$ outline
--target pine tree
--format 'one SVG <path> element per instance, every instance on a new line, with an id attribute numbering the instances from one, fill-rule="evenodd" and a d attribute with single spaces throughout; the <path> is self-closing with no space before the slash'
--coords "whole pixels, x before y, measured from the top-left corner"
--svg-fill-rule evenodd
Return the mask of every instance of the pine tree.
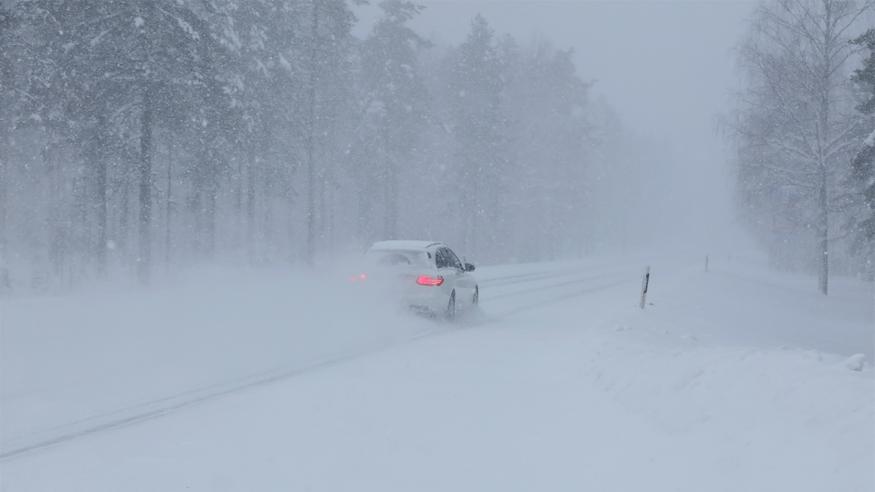
<path id="1" fill-rule="evenodd" d="M 852 78 L 863 94 L 864 99 L 858 107 L 859 111 L 867 117 L 871 131 L 863 143 L 862 147 L 852 161 L 853 179 L 862 195 L 865 204 L 868 210 L 867 216 L 862 218 L 857 227 L 862 237 L 868 241 L 875 241 L 875 128 L 871 127 L 875 113 L 875 29 L 869 29 L 865 34 L 856 39 L 854 43 L 865 48 L 868 52 L 868 56 L 864 61 L 862 67 L 856 70 Z"/>
<path id="2" fill-rule="evenodd" d="M 589 132 L 591 123 L 585 118 L 589 86 L 576 76 L 572 50 L 556 50 L 544 41 L 534 44 L 516 56 L 514 74 L 508 85 L 506 106 L 513 122 L 513 139 L 511 145 L 520 162 L 538 162 L 537 166 L 519 166 L 511 171 L 510 192 L 516 209 L 514 215 L 525 218 L 534 230 L 514 233 L 523 241 L 522 234 L 533 234 L 539 241 L 528 241 L 528 254 L 535 258 L 554 257 L 570 254 L 580 254 L 580 245 L 585 244 L 583 214 L 587 189 L 586 172 L 587 146 L 590 142 Z"/>
<path id="3" fill-rule="evenodd" d="M 153 163 L 155 126 L 164 118 L 178 113 L 181 107 L 206 109 L 222 94 L 217 85 L 214 62 L 222 52 L 203 16 L 190 3 L 167 0 L 121 0 L 110 2 L 94 0 L 30 0 L 20 4 L 41 43 L 38 50 L 47 68 L 34 80 L 47 105 L 44 112 L 64 122 L 65 131 L 75 132 L 73 139 L 79 142 L 94 171 L 98 229 L 95 257 L 101 271 L 106 260 L 107 226 L 107 151 L 113 147 L 112 140 L 125 140 L 120 134 L 134 126 L 138 135 L 136 172 L 132 173 L 138 184 L 138 273 L 142 281 L 148 281 L 151 263 L 153 209 Z M 208 120 L 190 111 L 187 115 L 195 128 Z"/>
<path id="4" fill-rule="evenodd" d="M 537 224 L 539 239 L 529 258 L 569 251 L 554 240 L 580 225 L 585 156 L 593 147 L 587 136 L 584 85 L 575 77 L 571 53 L 549 49 L 522 53 L 509 38 L 498 43 L 483 17 L 474 20 L 470 36 L 459 48 L 425 50 L 426 43 L 409 25 L 422 8 L 406 0 L 388 0 L 380 5 L 384 15 L 361 42 L 350 34 L 355 19 L 346 0 L 112 0 L 18 0 L 14 12 L 16 48 L 9 50 L 7 16 L 1 26 L 2 139 L 12 135 L 13 158 L 26 159 L 0 181 L 13 189 L 12 200 L 0 201 L 0 215 L 13 225 L 0 224 L 0 241 L 11 238 L 10 254 L 35 266 L 27 274 L 66 287 L 93 268 L 99 273 L 131 265 L 147 280 L 153 248 L 181 265 L 185 257 L 209 258 L 215 252 L 246 252 L 251 262 L 313 256 L 338 239 L 351 240 L 404 234 L 441 236 L 475 255 L 482 245 L 514 242 L 530 224 Z M 490 260 L 521 257 L 511 244 L 488 249 Z M 408 200 L 424 190 L 435 190 L 429 200 Z M 9 171 L 9 153 L 1 152 L 2 173 Z M 8 73 L 14 74 L 15 91 L 9 92 Z"/>
<path id="5" fill-rule="evenodd" d="M 494 239 L 489 223 L 500 206 L 495 197 L 487 197 L 487 190 L 494 190 L 493 184 L 498 181 L 506 162 L 504 143 L 507 121 L 502 108 L 502 92 L 504 88 L 503 69 L 494 40 L 494 33 L 484 18 L 478 14 L 471 23 L 471 31 L 457 51 L 451 77 L 451 110 L 453 114 L 453 133 L 457 142 L 456 159 L 459 166 L 457 178 L 460 201 L 458 213 L 464 228 L 464 247 L 468 250 L 477 253 L 486 242 L 492 244 Z"/>
<path id="6" fill-rule="evenodd" d="M 410 161 L 417 146 L 418 137 L 422 131 L 426 116 L 427 94 L 418 66 L 418 51 L 429 44 L 407 26 L 408 22 L 421 11 L 422 7 L 405 0 L 385 0 L 379 4 L 384 14 L 363 44 L 361 58 L 363 83 L 366 91 L 364 96 L 369 103 L 368 115 L 373 126 L 373 141 L 379 142 L 382 169 L 378 171 L 382 183 L 384 208 L 384 238 L 398 237 L 398 203 L 400 166 Z"/>
<path id="7" fill-rule="evenodd" d="M 338 114 L 338 86 L 348 70 L 351 45 L 351 31 L 355 18 L 345 0 L 299 0 L 296 4 L 302 24 L 295 38 L 295 46 L 290 56 L 291 70 L 299 77 L 296 82 L 302 85 L 301 97 L 297 101 L 297 107 L 303 110 L 298 127 L 303 143 L 303 160 L 305 164 L 307 204 L 306 209 L 306 237 L 305 260 L 312 265 L 315 257 L 318 237 L 317 220 L 326 210 L 318 205 L 322 204 L 328 165 L 324 158 L 319 163 L 320 151 L 324 151 L 325 141 L 331 138 Z"/>
<path id="8" fill-rule="evenodd" d="M 13 68 L 15 63 L 14 56 L 20 49 L 20 43 L 16 41 L 15 22 L 12 12 L 0 4 L 0 292 L 10 287 L 10 278 L 7 265 L 9 228 L 7 219 L 8 183 L 11 164 L 6 157 L 9 153 L 9 137 L 13 129 L 14 124 L 13 115 L 18 105 L 14 90 L 15 81 Z"/>

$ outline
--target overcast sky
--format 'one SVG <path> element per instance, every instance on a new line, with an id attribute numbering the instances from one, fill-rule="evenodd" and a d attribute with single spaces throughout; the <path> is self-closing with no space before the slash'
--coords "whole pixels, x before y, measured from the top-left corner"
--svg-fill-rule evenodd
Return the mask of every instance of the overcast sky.
<path id="1" fill-rule="evenodd" d="M 671 149 L 674 168 L 664 171 L 683 177 L 674 189 L 666 191 L 684 214 L 678 227 L 687 230 L 708 226 L 721 227 L 732 221 L 731 180 L 727 174 L 725 145 L 714 129 L 717 115 L 729 111 L 729 96 L 734 86 L 735 49 L 745 29 L 745 22 L 756 4 L 750 1 L 699 1 L 475 0 L 419 0 L 426 8 L 413 24 L 417 31 L 437 42 L 458 44 L 470 29 L 470 20 L 478 13 L 482 13 L 499 34 L 511 33 L 523 43 L 538 37 L 547 38 L 560 48 L 574 47 L 579 72 L 584 79 L 596 80 L 595 93 L 605 97 L 620 114 L 626 126 L 638 134 L 666 145 Z M 365 35 L 375 14 L 376 6 L 361 9 L 360 34 Z"/>

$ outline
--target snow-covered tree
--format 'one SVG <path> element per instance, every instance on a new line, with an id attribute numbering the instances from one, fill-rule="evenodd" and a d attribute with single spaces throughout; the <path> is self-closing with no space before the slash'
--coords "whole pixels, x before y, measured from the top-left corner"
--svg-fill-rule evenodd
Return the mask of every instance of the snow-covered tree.
<path id="1" fill-rule="evenodd" d="M 588 95 L 589 85 L 578 77 L 571 50 L 556 50 L 546 42 L 540 40 L 512 58 L 513 72 L 506 90 L 506 104 L 513 123 L 513 147 L 519 164 L 507 173 L 511 180 L 503 185 L 509 193 L 505 201 L 519 209 L 513 213 L 520 220 L 530 224 L 536 237 L 542 238 L 537 242 L 529 242 L 532 257 L 556 257 L 569 254 L 579 254 L 587 243 L 586 230 L 588 219 L 585 215 L 587 188 L 587 160 L 593 149 L 593 142 L 590 134 L 593 123 L 588 117 Z"/>
<path id="2" fill-rule="evenodd" d="M 383 233 L 385 237 L 398 237 L 399 197 L 399 175 L 402 171 L 401 167 L 409 162 L 417 148 L 419 138 L 426 120 L 427 93 L 418 68 L 418 51 L 428 44 L 406 24 L 423 8 L 407 0 L 385 0 L 379 4 L 384 14 L 361 47 L 362 81 L 368 106 L 366 112 L 371 133 L 367 138 L 377 145 L 381 169 L 376 169 L 381 183 L 384 208 Z"/>
<path id="3" fill-rule="evenodd" d="M 837 230 L 835 216 L 846 209 L 846 190 L 841 186 L 847 175 L 852 149 L 861 131 L 859 117 L 854 111 L 848 75 L 848 61 L 855 51 L 851 41 L 860 16 L 872 7 L 872 3 L 837 0 L 781 0 L 762 4 L 757 10 L 749 37 L 742 50 L 741 61 L 747 72 L 748 80 L 735 128 L 744 143 L 739 146 L 756 152 L 742 156 L 741 186 L 743 190 L 767 190 L 774 203 L 794 215 L 790 218 L 800 226 L 814 231 L 819 291 L 827 294 L 830 262 L 830 238 Z"/>
<path id="4" fill-rule="evenodd" d="M 450 109 L 452 113 L 452 129 L 456 144 L 456 181 L 453 187 L 459 190 L 460 200 L 455 215 L 461 222 L 463 229 L 463 244 L 469 251 L 478 252 L 488 243 L 495 243 L 494 231 L 490 229 L 501 206 L 497 194 L 497 183 L 508 162 L 506 147 L 508 123 L 502 104 L 502 93 L 504 89 L 503 68 L 495 42 L 493 30 L 480 14 L 472 20 L 470 33 L 454 54 L 450 84 Z"/>
<path id="5" fill-rule="evenodd" d="M 211 34 L 210 28 L 194 6 L 184 2 L 159 0 L 106 2 L 90 0 L 63 1 L 51 0 L 27 0 L 19 5 L 34 30 L 38 55 L 47 68 L 35 80 L 45 101 L 51 101 L 45 113 L 63 121 L 72 139 L 77 141 L 93 172 L 93 193 L 97 208 L 96 260 L 102 271 L 106 260 L 107 237 L 108 153 L 123 146 L 136 157 L 135 169 L 125 173 L 138 183 L 138 249 L 136 260 L 140 279 L 148 280 L 151 265 L 154 179 L 153 166 L 155 128 L 164 118 L 179 118 L 179 108 L 209 108 L 221 94 L 216 81 L 214 61 L 220 56 L 221 48 Z M 191 128 L 204 128 L 216 123 L 190 110 L 185 115 Z M 132 145 L 129 136 L 136 133 L 136 144 Z"/>
<path id="6" fill-rule="evenodd" d="M 475 18 L 469 38 L 459 46 L 429 46 L 410 26 L 422 8 L 407 0 L 387 0 L 379 5 L 383 13 L 364 40 L 353 37 L 352 3 L 344 0 L 116 0 L 18 0 L 11 16 L 2 10 L 0 110 L 0 183 L 6 192 L 0 198 L 0 245 L 15 262 L 14 282 L 40 288 L 65 288 L 96 274 L 136 271 L 146 281 L 155 256 L 174 266 L 220 254 L 259 263 L 302 259 L 313 262 L 318 250 L 387 237 L 430 237 L 448 241 L 480 259 L 493 261 L 577 254 L 586 242 L 589 158 L 597 153 L 592 129 L 603 123 L 587 110 L 588 85 L 577 76 L 572 52 L 550 48 L 547 43 L 521 49 L 510 36 L 497 41 L 484 18 Z"/>
<path id="7" fill-rule="evenodd" d="M 852 162 L 853 180 L 857 190 L 861 193 L 865 207 L 863 211 L 864 216 L 855 224 L 862 241 L 869 243 L 864 249 L 870 250 L 875 249 L 875 28 L 868 30 L 865 34 L 854 40 L 855 44 L 864 47 L 867 52 L 867 56 L 863 62 L 863 66 L 855 71 L 852 78 L 862 93 L 863 99 L 858 108 L 865 118 L 868 133 Z M 875 259 L 869 257 L 871 274 L 872 263 Z"/>
<path id="8" fill-rule="evenodd" d="M 16 62 L 14 58 L 20 48 L 16 36 L 15 20 L 11 11 L 0 4 L 0 290 L 8 288 L 10 283 L 6 262 L 7 252 L 8 228 L 7 211 L 9 168 L 11 164 L 8 160 L 10 135 L 13 130 L 14 120 L 13 115 L 17 107 L 18 98 L 15 92 L 14 66 Z"/>
<path id="9" fill-rule="evenodd" d="M 300 72 L 303 89 L 300 104 L 303 116 L 301 127 L 304 147 L 303 160 L 305 164 L 307 205 L 306 210 L 306 239 L 305 258 L 309 264 L 314 260 L 318 238 L 317 221 L 324 208 L 319 206 L 323 201 L 327 172 L 327 164 L 324 158 L 320 160 L 320 152 L 325 150 L 325 137 L 330 137 L 338 116 L 338 84 L 348 69 L 351 46 L 351 31 L 355 18 L 345 0 L 307 0 L 298 5 L 304 22 L 296 39 L 298 54 L 295 59 Z"/>

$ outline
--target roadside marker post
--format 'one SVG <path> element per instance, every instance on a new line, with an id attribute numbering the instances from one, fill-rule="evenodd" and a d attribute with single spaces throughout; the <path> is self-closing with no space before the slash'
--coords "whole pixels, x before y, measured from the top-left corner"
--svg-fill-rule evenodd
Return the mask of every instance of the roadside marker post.
<path id="1" fill-rule="evenodd" d="M 646 301 L 646 295 L 648 291 L 650 275 L 650 266 L 647 266 L 642 281 L 642 285 L 640 301 L 640 307 L 642 310 L 645 309 Z"/>

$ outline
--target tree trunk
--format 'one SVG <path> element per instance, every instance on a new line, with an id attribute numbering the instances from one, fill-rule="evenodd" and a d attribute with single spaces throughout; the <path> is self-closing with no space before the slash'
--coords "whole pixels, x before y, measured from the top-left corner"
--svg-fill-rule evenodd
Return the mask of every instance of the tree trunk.
<path id="1" fill-rule="evenodd" d="M 50 234 L 50 244 L 49 253 L 52 270 L 55 279 L 60 281 L 64 272 L 67 243 L 67 237 L 63 222 L 61 209 L 64 201 L 61 172 L 62 167 L 58 161 L 57 151 L 53 148 L 48 151 L 48 167 L 50 175 L 49 192 L 53 198 L 48 218 Z"/>
<path id="2" fill-rule="evenodd" d="M 388 167 L 386 189 L 386 226 L 385 230 L 387 238 L 398 238 L 397 226 L 398 220 L 398 179 L 397 172 L 394 161 L 388 159 L 387 165 Z"/>
<path id="3" fill-rule="evenodd" d="M 829 227 L 826 168 L 821 168 L 818 200 L 820 212 L 820 217 L 818 230 L 819 238 L 819 248 L 818 246 L 819 259 L 818 284 L 820 292 L 825 295 L 828 295 L 829 273 L 829 239 L 828 241 Z"/>
<path id="4" fill-rule="evenodd" d="M 93 260 L 93 253 L 91 241 L 89 215 L 93 198 L 89 195 L 90 187 L 89 176 L 85 173 L 78 173 L 71 181 L 71 189 L 73 196 L 73 202 L 69 212 L 69 217 L 66 221 L 70 232 L 73 251 L 80 262 L 70 261 L 68 265 L 67 287 L 71 288 L 79 279 L 82 275 L 86 265 L 90 265 Z"/>
<path id="5" fill-rule="evenodd" d="M 272 171 L 267 171 L 262 173 L 263 180 L 262 185 L 263 209 L 261 234 L 259 238 L 264 246 L 263 249 L 267 254 L 262 253 L 262 257 L 271 255 L 276 252 L 276 241 L 273 234 L 275 227 L 273 209 L 274 204 L 272 199 L 273 193 L 274 177 Z"/>
<path id="6" fill-rule="evenodd" d="M 9 287 L 8 259 L 8 233 L 9 225 L 7 219 L 8 187 L 8 183 L 11 166 L 8 161 L 9 147 L 8 128 L 0 121 L 0 156 L 0 290 Z"/>
<path id="7" fill-rule="evenodd" d="M 108 242 L 107 231 L 108 212 L 107 201 L 108 197 L 107 188 L 107 176 L 108 172 L 107 159 L 104 148 L 105 144 L 104 135 L 107 130 L 105 117 L 100 114 L 98 122 L 99 141 L 95 154 L 96 162 L 95 191 L 94 197 L 97 215 L 97 237 L 95 247 L 95 254 L 97 273 L 102 277 L 106 275 Z"/>
<path id="8" fill-rule="evenodd" d="M 383 186 L 384 192 L 385 215 L 384 218 L 384 237 L 388 239 L 397 238 L 397 173 L 392 151 L 391 146 L 388 122 L 384 122 L 382 126 L 383 156 L 385 173 Z"/>
<path id="9" fill-rule="evenodd" d="M 121 257 L 127 262 L 129 255 L 130 223 L 131 209 L 131 204 L 129 175 L 126 171 L 122 176 L 121 202 L 119 214 L 118 233 L 114 235 L 119 253 L 117 255 Z"/>
<path id="10" fill-rule="evenodd" d="M 312 266 L 315 254 L 315 193 L 314 165 L 313 158 L 314 150 L 312 122 L 311 118 L 309 133 L 307 139 L 307 201 L 306 224 L 307 228 L 306 249 L 306 262 Z M 311 106 L 310 114 L 313 115 L 315 111 L 313 110 L 314 103 L 311 96 L 310 106 Z"/>
<path id="11" fill-rule="evenodd" d="M 165 259 L 165 266 L 169 268 L 172 258 L 172 223 L 173 201 L 173 172 L 174 158 L 173 154 L 174 146 L 173 137 L 169 135 L 168 144 L 168 154 L 167 165 L 166 186 L 165 209 L 165 243 L 164 247 Z"/>
<path id="12" fill-rule="evenodd" d="M 214 258 L 216 241 L 216 209 L 218 189 L 218 184 L 216 180 L 215 175 L 211 174 L 208 178 L 205 200 L 204 213 L 204 254 L 206 258 L 210 259 Z"/>
<path id="13" fill-rule="evenodd" d="M 465 214 L 468 218 L 469 229 L 466 249 L 473 255 L 479 255 L 480 211 L 482 208 L 479 186 L 482 178 L 482 168 L 479 163 L 471 162 L 469 158 L 467 161 L 470 171 L 471 180 L 470 187 L 470 192 L 469 209 L 464 211 Z"/>
<path id="14" fill-rule="evenodd" d="M 246 214 L 247 218 L 246 233 L 246 246 L 248 261 L 250 265 L 254 264 L 255 258 L 255 239 L 256 225 L 255 213 L 256 183 L 256 171 L 257 157 L 254 164 L 251 160 L 247 169 Z"/>
<path id="15" fill-rule="evenodd" d="M 310 71 L 308 105 L 308 123 L 306 143 L 307 163 L 307 197 L 308 197 L 306 218 L 307 226 L 306 253 L 306 262 L 312 266 L 314 260 L 315 252 L 315 174 L 314 152 L 316 127 L 317 64 L 318 62 L 317 41 L 319 27 L 318 0 L 313 0 L 311 4 L 312 13 L 311 32 L 311 44 L 309 66 Z"/>
<path id="16" fill-rule="evenodd" d="M 203 247 L 203 186 L 199 183 L 195 181 L 190 197 L 187 201 L 190 213 L 193 220 L 193 226 L 189 238 L 191 242 L 191 250 L 197 255 L 201 254 Z"/>
<path id="17" fill-rule="evenodd" d="M 140 148 L 139 177 L 139 210 L 138 233 L 139 246 L 137 262 L 138 279 L 143 283 L 148 283 L 150 279 L 151 257 L 152 189 L 152 129 L 153 120 L 152 96 L 150 88 L 144 88 L 142 97 Z"/>
<path id="18" fill-rule="evenodd" d="M 827 162 L 826 147 L 831 138 L 830 125 L 831 99 L 831 68 L 832 60 L 831 56 L 832 36 L 832 4 L 825 3 L 825 12 L 821 66 L 822 73 L 819 87 L 820 93 L 818 128 L 817 134 L 818 138 L 818 204 L 819 220 L 818 229 L 818 286 L 821 293 L 827 296 L 829 279 L 829 239 L 828 176 L 829 162 Z"/>
<path id="19" fill-rule="evenodd" d="M 108 197 L 107 188 L 107 160 L 105 155 L 98 155 L 95 197 L 97 209 L 97 225 L 96 254 L 97 271 L 99 276 L 105 276 L 107 268 L 107 257 L 108 239 L 107 234 L 108 210 L 107 201 Z"/>
<path id="20" fill-rule="evenodd" d="M 325 243 L 326 223 L 326 191 L 325 172 L 320 172 L 317 177 L 318 197 L 318 229 L 317 235 L 319 248 L 324 247 Z"/>
<path id="21" fill-rule="evenodd" d="M 244 158 L 237 156 L 237 165 L 235 185 L 234 196 L 235 220 L 235 229 L 233 232 L 235 252 L 240 252 L 243 244 L 243 229 L 244 215 L 243 202 Z"/>
<path id="22" fill-rule="evenodd" d="M 334 184 L 332 183 L 328 188 L 327 192 L 328 194 L 328 208 L 326 212 L 328 214 L 327 231 L 327 239 L 330 252 L 334 252 L 336 243 L 335 230 L 335 213 L 336 215 L 335 193 Z"/>
<path id="23" fill-rule="evenodd" d="M 373 234 L 376 229 L 376 224 L 374 224 L 372 210 L 373 203 L 371 195 L 372 190 L 375 190 L 377 186 L 372 180 L 370 176 L 364 172 L 357 190 L 356 229 L 357 239 L 363 243 L 369 243 L 373 238 Z"/>

